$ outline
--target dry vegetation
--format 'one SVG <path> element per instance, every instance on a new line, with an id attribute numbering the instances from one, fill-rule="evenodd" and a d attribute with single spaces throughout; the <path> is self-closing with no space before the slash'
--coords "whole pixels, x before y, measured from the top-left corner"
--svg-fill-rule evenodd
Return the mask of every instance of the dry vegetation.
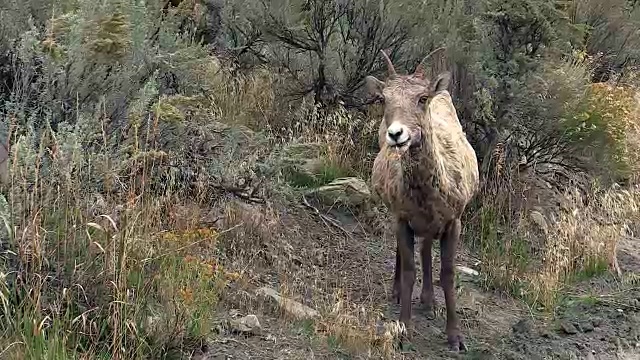
<path id="1" fill-rule="evenodd" d="M 640 9 L 636 2 L 618 0 L 606 10 L 589 0 L 570 1 L 561 6 L 545 0 L 428 1 L 424 4 L 354 1 L 273 2 L 264 8 L 259 1 L 186 0 L 163 12 L 160 2 L 112 1 L 11 1 L 0 4 L 0 139 L 9 151 L 0 200 L 1 235 L 0 276 L 0 359 L 175 359 L 199 356 L 226 346 L 227 319 L 236 313 L 279 318 L 270 328 L 299 330 L 269 353 L 256 345 L 257 358 L 307 358 L 311 347 L 318 357 L 355 356 L 375 358 L 397 356 L 394 319 L 384 315 L 392 273 L 383 263 L 394 259 L 386 209 L 373 197 L 362 206 L 332 207 L 301 201 L 302 194 L 341 177 L 356 177 L 368 181 L 376 144 L 380 108 L 358 92 L 363 76 L 380 72 L 379 49 L 390 49 L 395 63 L 410 70 L 419 58 L 443 42 L 451 47 L 442 63 L 453 69 L 455 102 L 482 167 L 482 190 L 464 217 L 464 258 L 480 272 L 482 290 L 501 292 L 542 314 L 553 314 L 571 284 L 609 272 L 620 275 L 615 252 L 620 240 L 631 237 L 640 220 L 640 190 L 637 186 L 640 114 L 637 87 Z M 321 313 L 315 320 L 297 321 L 252 294 L 265 284 Z M 487 323 L 480 323 L 491 337 L 498 333 Z M 473 25 L 465 20 L 469 13 L 478 14 Z M 303 172 L 295 157 L 310 165 Z M 474 319 L 463 313 L 466 326 Z"/>

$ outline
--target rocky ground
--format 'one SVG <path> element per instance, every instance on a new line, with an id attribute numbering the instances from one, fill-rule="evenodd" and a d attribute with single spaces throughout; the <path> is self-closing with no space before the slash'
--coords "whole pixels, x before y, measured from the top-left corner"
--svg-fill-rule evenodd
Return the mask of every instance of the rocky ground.
<path id="1" fill-rule="evenodd" d="M 463 354 L 452 354 L 446 350 L 444 301 L 441 290 L 437 288 L 438 316 L 430 321 L 420 313 L 419 297 L 420 277 L 415 287 L 415 334 L 412 344 L 402 349 L 394 348 L 396 342 L 388 330 L 385 337 L 384 325 L 398 318 L 399 306 L 388 302 L 394 258 L 394 240 L 384 224 L 370 225 L 372 221 L 305 199 L 295 208 L 279 208 L 273 205 L 243 204 L 238 207 L 255 219 L 261 213 L 263 225 L 253 223 L 257 234 L 262 226 L 269 226 L 269 236 L 261 235 L 250 251 L 258 254 L 252 263 L 244 264 L 246 282 L 230 290 L 222 302 L 220 331 L 195 358 L 204 359 L 357 359 L 374 358 L 422 359 L 640 359 L 640 239 L 628 238 L 618 246 L 618 260 L 625 277 L 621 280 L 608 275 L 579 282 L 564 291 L 565 295 L 552 315 L 543 316 L 520 301 L 501 293 L 483 291 L 476 276 L 459 273 L 457 284 L 459 293 L 459 311 L 469 350 Z M 265 293 L 264 286 L 285 293 L 290 302 L 278 306 L 273 294 Z M 458 257 L 458 264 L 473 268 L 476 262 L 463 248 Z M 437 284 L 439 263 L 435 255 L 434 278 Z"/>

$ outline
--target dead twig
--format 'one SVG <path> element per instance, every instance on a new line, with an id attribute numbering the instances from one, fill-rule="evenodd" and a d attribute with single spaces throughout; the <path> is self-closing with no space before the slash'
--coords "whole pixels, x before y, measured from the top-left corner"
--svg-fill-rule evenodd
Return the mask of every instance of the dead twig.
<path id="1" fill-rule="evenodd" d="M 351 233 L 349 232 L 340 225 L 339 221 L 321 213 L 317 208 L 310 204 L 305 195 L 302 195 L 303 203 L 305 206 L 313 210 L 320 218 L 325 224 L 329 223 L 331 225 L 335 227 L 345 233 L 349 239 L 353 240 L 354 239 Z"/>
<path id="2" fill-rule="evenodd" d="M 212 185 L 213 188 L 227 192 L 232 194 L 235 196 L 247 201 L 263 204 L 266 202 L 265 199 L 259 198 L 254 196 L 256 190 L 251 191 L 247 193 L 247 189 L 234 186 L 228 186 L 220 184 L 218 185 Z"/>

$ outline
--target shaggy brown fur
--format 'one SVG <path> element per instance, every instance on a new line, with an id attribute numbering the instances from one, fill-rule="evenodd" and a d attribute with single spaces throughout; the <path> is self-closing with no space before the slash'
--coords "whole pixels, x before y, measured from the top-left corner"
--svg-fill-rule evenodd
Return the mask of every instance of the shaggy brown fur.
<path id="1" fill-rule="evenodd" d="M 455 310 L 454 275 L 454 264 L 456 248 L 460 235 L 460 218 L 466 206 L 478 190 L 479 182 L 478 166 L 475 152 L 467 140 L 448 92 L 449 73 L 440 74 L 434 81 L 425 80 L 422 65 L 411 75 L 398 76 L 385 53 L 390 75 L 384 83 L 370 76 L 366 80 L 367 86 L 384 104 L 384 117 L 381 122 L 379 132 L 380 151 L 373 164 L 372 175 L 373 187 L 393 213 L 396 220 L 397 253 L 394 280 L 394 298 L 401 303 L 400 321 L 408 325 L 411 317 L 411 295 L 415 279 L 414 242 L 415 235 L 423 238 L 422 260 L 424 277 L 421 300 L 430 312 L 434 304 L 432 280 L 432 260 L 431 251 L 433 239 L 441 239 L 441 284 L 444 290 L 447 313 L 447 323 L 446 332 L 451 350 L 466 349 L 461 335 Z M 410 131 L 410 141 L 399 146 L 390 146 L 387 142 L 387 129 L 393 122 L 400 123 Z"/>

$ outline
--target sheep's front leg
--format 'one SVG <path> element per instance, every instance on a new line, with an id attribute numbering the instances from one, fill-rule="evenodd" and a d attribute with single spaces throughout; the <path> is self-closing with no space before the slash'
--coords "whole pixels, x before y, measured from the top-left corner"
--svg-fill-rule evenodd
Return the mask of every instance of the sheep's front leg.
<path id="1" fill-rule="evenodd" d="M 450 349 L 454 351 L 467 350 L 463 338 L 459 328 L 459 322 L 456 311 L 456 305 L 454 281 L 455 274 L 454 271 L 454 266 L 457 244 L 459 240 L 461 229 L 461 223 L 459 219 L 456 219 L 447 224 L 445 231 L 441 240 L 441 270 L 440 281 L 445 297 L 447 317 L 446 324 L 446 333 Z"/>
<path id="2" fill-rule="evenodd" d="M 415 269 L 414 248 L 415 239 L 413 230 L 406 221 L 398 221 L 396 230 L 397 248 L 399 255 L 401 275 L 400 276 L 400 300 L 401 304 L 400 321 L 408 327 L 411 319 L 412 294 L 416 273 Z"/>

